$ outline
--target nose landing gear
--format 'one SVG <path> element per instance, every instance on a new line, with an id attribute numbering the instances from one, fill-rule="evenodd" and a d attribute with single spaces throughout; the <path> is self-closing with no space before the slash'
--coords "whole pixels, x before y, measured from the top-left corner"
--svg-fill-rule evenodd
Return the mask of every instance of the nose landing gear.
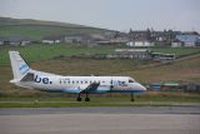
<path id="1" fill-rule="evenodd" d="M 133 92 L 131 95 L 131 102 L 134 102 L 135 100 Z"/>

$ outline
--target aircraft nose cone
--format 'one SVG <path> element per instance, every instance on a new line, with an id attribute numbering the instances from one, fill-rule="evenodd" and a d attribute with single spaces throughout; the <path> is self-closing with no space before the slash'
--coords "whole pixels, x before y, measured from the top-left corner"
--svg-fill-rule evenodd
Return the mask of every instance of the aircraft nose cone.
<path id="1" fill-rule="evenodd" d="M 147 87 L 145 87 L 142 85 L 141 84 L 141 89 L 144 91 L 148 90 L 145 88 Z"/>
<path id="2" fill-rule="evenodd" d="M 137 89 L 142 91 L 146 91 L 147 90 L 146 87 L 145 87 L 139 83 L 137 83 L 136 86 Z"/>

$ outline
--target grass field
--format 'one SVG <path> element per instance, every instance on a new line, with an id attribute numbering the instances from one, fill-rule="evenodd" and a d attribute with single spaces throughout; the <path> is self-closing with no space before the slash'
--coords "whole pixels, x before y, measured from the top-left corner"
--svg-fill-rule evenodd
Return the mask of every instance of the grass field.
<path id="1" fill-rule="evenodd" d="M 78 55 L 107 54 L 114 52 L 114 47 L 95 47 L 91 48 L 60 44 L 62 45 L 38 45 L 40 44 L 23 47 L 0 47 L 0 81 L 1 85 L 0 89 L 7 92 L 13 92 L 9 89 L 15 89 L 15 87 L 8 83 L 12 76 L 8 54 L 8 50 L 19 50 L 31 66 L 35 69 L 55 73 L 65 75 L 92 75 L 90 74 L 99 75 L 125 75 L 130 76 L 134 78 L 138 81 L 144 83 L 161 82 L 165 81 L 188 82 L 200 82 L 200 56 L 187 60 L 177 62 L 165 65 L 159 66 L 148 67 L 149 62 L 144 62 L 135 60 L 127 59 L 98 59 L 100 60 L 88 58 L 79 59 L 81 58 L 71 58 L 67 56 Z M 59 58 L 61 55 L 65 56 Z M 6 90 L 2 89 L 3 86 Z M 185 51 L 184 49 L 181 50 Z"/>
<path id="2" fill-rule="evenodd" d="M 115 48 L 117 48 L 117 46 L 99 46 L 91 47 L 79 46 L 72 44 L 64 44 L 54 45 L 36 44 L 32 44 L 32 45 L 24 47 L 16 47 L 4 46 L 0 47 L 0 65 L 4 65 L 9 64 L 10 61 L 9 60 L 8 51 L 11 50 L 15 50 L 20 51 L 21 54 L 26 58 L 28 62 L 35 62 L 43 60 L 47 60 L 51 59 L 55 57 L 62 56 L 75 56 L 86 55 L 105 54 L 109 54 L 114 53 Z M 178 56 L 176 57 L 181 57 L 190 55 L 198 53 L 200 53 L 200 49 L 196 48 L 154 48 L 151 50 L 158 52 L 170 53 L 174 53 Z"/>
<path id="3" fill-rule="evenodd" d="M 140 61 L 136 61 L 128 59 L 114 60 L 109 60 L 103 59 L 99 60 L 88 58 L 79 59 L 79 58 L 62 57 L 58 58 L 52 58 L 61 55 L 69 56 L 75 54 L 79 55 L 87 53 L 108 53 L 112 52 L 113 48 L 106 48 L 102 49 L 92 48 L 87 49 L 85 48 L 79 48 L 67 46 L 56 46 L 56 51 L 54 46 L 49 46 L 46 49 L 45 46 L 35 47 L 31 46 L 26 48 L 17 48 L 30 63 L 33 68 L 39 70 L 60 74 L 65 75 L 88 75 L 92 74 L 97 75 L 126 75 L 130 76 L 134 78 L 138 81 L 142 83 L 147 83 L 168 81 L 187 82 L 191 82 L 200 83 L 200 56 L 193 58 L 189 60 L 180 61 L 173 63 L 165 65 L 153 67 L 146 67 L 140 70 L 140 67 L 148 65 L 148 63 L 143 63 Z M 186 105 L 200 105 L 200 95 L 178 93 L 160 94 L 149 94 L 141 96 L 136 96 L 136 102 L 132 103 L 129 96 L 125 95 L 111 95 L 100 97 L 91 96 L 92 102 L 86 103 L 85 102 L 77 103 L 75 100 L 76 96 L 61 95 L 42 93 L 41 92 L 24 89 L 17 87 L 9 83 L 12 78 L 12 74 L 10 66 L 6 57 L 4 63 L 0 65 L 0 108 L 30 107 L 98 107 L 112 107 L 135 106 L 163 106 Z M 0 52 L 4 52 L 6 56 L 8 48 L 3 49 L 5 50 L 0 50 Z M 54 56 L 51 52 L 57 53 Z M 46 56 L 42 57 L 43 53 Z M 49 51 L 44 51 L 47 49 Z"/>
<path id="4" fill-rule="evenodd" d="M 99 60 L 87 58 L 84 59 L 64 57 L 60 58 L 45 60 L 32 62 L 30 66 L 34 69 L 64 75 L 92 75 L 90 74 L 97 75 L 117 75 L 130 76 L 134 78 L 138 81 L 144 84 L 146 83 L 161 82 L 181 82 L 200 83 L 200 56 L 188 60 L 175 62 L 170 64 L 152 67 L 146 67 L 141 69 L 142 66 L 148 66 L 148 63 L 141 63 L 141 62 L 128 59 L 114 60 L 104 60 L 106 59 Z M 12 73 L 10 65 L 0 65 L 0 80 L 1 84 L 0 89 L 0 95 L 4 96 L 15 95 L 19 96 L 24 95 L 32 95 L 38 96 L 38 93 L 33 93 L 30 91 L 25 89 L 23 90 L 9 83 L 12 78 Z"/>
<path id="5" fill-rule="evenodd" d="M 80 46 L 69 44 L 48 45 L 44 44 L 38 44 L 36 45 L 34 44 L 29 46 L 23 47 L 14 47 L 6 46 L 0 47 L 0 65 L 10 64 L 8 53 L 9 50 L 16 50 L 20 52 L 26 59 L 29 62 L 35 62 L 39 61 L 52 59 L 52 58 L 60 56 L 76 56 L 85 55 L 104 54 L 109 54 L 114 52 L 114 47 L 110 46 L 102 47 L 90 47 Z"/>
<path id="6" fill-rule="evenodd" d="M 147 93 L 143 95 L 136 95 L 135 97 L 136 101 L 135 102 L 131 102 L 130 100 L 130 96 L 128 95 L 111 95 L 111 94 L 100 96 L 102 95 L 95 96 L 93 95 L 89 98 L 91 98 L 91 102 L 77 102 L 76 100 L 76 96 L 70 95 L 72 96 L 57 95 L 59 94 L 49 97 L 41 97 L 43 96 L 37 97 L 6 97 L 0 98 L 0 108 L 31 107 L 36 107 L 34 108 L 41 107 L 112 107 L 143 106 L 169 106 L 184 105 L 182 106 L 189 105 L 199 105 L 200 103 L 200 95 L 182 93 L 176 94 L 178 93 L 160 93 L 162 94 L 154 93 Z"/>
<path id="7" fill-rule="evenodd" d="M 160 106 L 194 104 L 200 104 L 200 94 L 174 93 L 148 93 L 144 95 L 136 95 L 136 102 L 130 102 L 130 97 L 126 95 L 111 95 L 111 94 L 100 96 L 91 96 L 92 102 L 87 103 L 83 102 L 79 103 L 75 101 L 76 96 L 70 95 L 44 93 L 37 91 L 29 90 L 17 87 L 9 83 L 12 78 L 12 73 L 8 53 L 9 50 L 16 50 L 20 52 L 30 64 L 33 69 L 50 72 L 63 75 L 114 75 L 131 76 L 141 83 L 146 84 L 156 82 L 179 82 L 200 83 L 200 56 L 193 57 L 189 60 L 178 61 L 173 63 L 157 66 L 148 66 L 155 63 L 145 61 L 126 59 L 105 59 L 83 58 L 76 58 L 79 57 L 86 57 L 91 55 L 112 54 L 117 46 L 102 46 L 90 47 L 80 46 L 73 44 L 43 45 L 45 44 L 33 44 L 29 46 L 22 47 L 0 46 L 0 108 L 17 107 L 81 107 L 105 106 L 109 107 L 114 106 L 116 107 L 121 106 L 145 106 L 149 105 L 156 106 Z M 6 37 L 13 36 L 23 36 L 38 40 L 45 36 L 66 34 L 82 34 L 80 33 L 89 34 L 100 34 L 109 30 L 100 29 L 71 24 L 51 22 L 28 20 L 21 20 L 5 18 L 0 18 L 0 36 Z M 178 58 L 199 53 L 200 53 L 200 49 L 196 48 L 151 48 L 152 51 L 167 53 L 175 53 Z"/>
<path id="8" fill-rule="evenodd" d="M 68 58 L 43 62 L 38 63 L 33 65 L 34 68 L 40 70 L 45 70 L 49 72 L 52 72 L 60 74 L 69 75 L 87 75 L 91 74 L 98 75 L 125 75 L 130 76 L 143 83 L 162 82 L 166 81 L 187 82 L 200 82 L 200 69 L 199 71 L 200 65 L 200 57 L 197 57 L 192 59 L 185 61 L 178 62 L 160 66 L 153 67 L 149 67 L 140 69 L 142 66 L 146 66 L 147 63 L 143 63 L 131 60 L 102 60 L 84 59 Z"/>
<path id="9" fill-rule="evenodd" d="M 181 57 L 186 56 L 193 54 L 200 53 L 200 49 L 196 48 L 174 48 L 168 47 L 170 48 L 153 48 L 150 50 L 157 52 L 169 53 L 173 54 L 174 53 L 177 57 Z"/>

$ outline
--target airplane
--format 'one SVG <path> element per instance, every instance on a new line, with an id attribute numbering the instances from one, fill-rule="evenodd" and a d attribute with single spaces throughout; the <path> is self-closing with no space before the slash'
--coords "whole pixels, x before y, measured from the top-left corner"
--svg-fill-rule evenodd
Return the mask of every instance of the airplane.
<path id="1" fill-rule="evenodd" d="M 77 94 L 77 101 L 82 101 L 81 95 L 85 93 L 85 102 L 90 101 L 89 94 L 93 94 L 114 93 L 127 93 L 131 94 L 131 101 L 134 101 L 134 94 L 138 93 L 142 93 L 146 91 L 146 88 L 142 85 L 134 80 L 133 78 L 126 76 L 71 76 L 65 76 L 34 70 L 30 67 L 18 51 L 9 51 L 9 55 L 11 63 L 12 73 L 13 71 L 13 76 L 14 78 L 9 82 L 14 84 L 17 86 L 29 89 L 36 89 L 41 91 L 52 92 L 59 92 L 73 94 Z"/>

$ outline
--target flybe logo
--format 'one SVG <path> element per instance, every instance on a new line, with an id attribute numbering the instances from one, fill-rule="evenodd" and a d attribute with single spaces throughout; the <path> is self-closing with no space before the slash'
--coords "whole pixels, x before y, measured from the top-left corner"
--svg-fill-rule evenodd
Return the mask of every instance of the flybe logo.
<path id="1" fill-rule="evenodd" d="M 36 76 L 34 80 L 36 83 L 50 84 L 52 84 L 52 80 L 51 82 L 50 79 L 47 77 L 43 77 L 43 78 L 37 75 Z"/>
<path id="2" fill-rule="evenodd" d="M 29 68 L 26 64 L 24 64 L 20 66 L 19 69 L 20 72 L 23 76 L 27 71 L 28 73 Z"/>

